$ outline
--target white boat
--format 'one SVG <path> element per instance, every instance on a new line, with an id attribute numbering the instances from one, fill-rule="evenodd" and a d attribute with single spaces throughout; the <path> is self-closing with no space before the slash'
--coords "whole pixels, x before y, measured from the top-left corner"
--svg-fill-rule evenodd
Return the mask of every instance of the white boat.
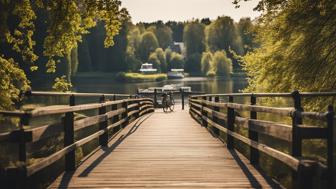
<path id="1" fill-rule="evenodd" d="M 184 78 L 184 69 L 170 69 L 172 70 L 167 73 L 168 78 L 173 79 L 180 79 Z"/>
<path id="2" fill-rule="evenodd" d="M 148 63 L 143 63 L 145 64 L 142 64 L 140 69 L 139 71 L 144 74 L 149 74 L 156 73 L 157 71 L 157 69 L 153 68 L 153 65 Z"/>

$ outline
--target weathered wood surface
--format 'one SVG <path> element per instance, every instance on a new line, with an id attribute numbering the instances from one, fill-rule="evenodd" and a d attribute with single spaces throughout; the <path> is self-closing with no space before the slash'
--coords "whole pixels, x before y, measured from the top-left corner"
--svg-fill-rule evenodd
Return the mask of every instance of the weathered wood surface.
<path id="1" fill-rule="evenodd" d="M 153 114 L 147 115 L 131 124 L 110 141 L 108 147 L 99 150 L 81 164 L 75 172 L 62 175 L 56 179 L 50 188 L 276 188 L 277 186 L 270 179 L 265 177 L 249 164 L 247 159 L 234 150 L 229 151 L 222 142 L 215 138 L 203 127 L 190 117 L 188 110 L 182 111 L 178 107 L 174 113 L 164 113 L 159 110 Z"/>

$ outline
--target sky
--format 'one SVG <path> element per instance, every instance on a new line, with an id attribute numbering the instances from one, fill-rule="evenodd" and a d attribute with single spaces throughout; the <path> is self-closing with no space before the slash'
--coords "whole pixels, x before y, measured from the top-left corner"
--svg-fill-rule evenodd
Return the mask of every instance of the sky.
<path id="1" fill-rule="evenodd" d="M 179 21 L 183 21 L 190 20 L 198 18 L 206 18 L 215 19 L 219 16 L 223 16 L 223 15 L 232 17 L 236 21 L 243 17 L 251 17 L 252 19 L 260 15 L 260 13 L 252 10 L 258 2 L 257 0 L 254 0 L 246 2 L 242 2 L 240 8 L 236 9 L 232 2 L 234 0 L 121 0 L 123 7 L 127 8 L 131 16 L 134 23 L 143 22 L 153 22 L 159 20 L 161 20 L 165 22 L 170 20 Z"/>

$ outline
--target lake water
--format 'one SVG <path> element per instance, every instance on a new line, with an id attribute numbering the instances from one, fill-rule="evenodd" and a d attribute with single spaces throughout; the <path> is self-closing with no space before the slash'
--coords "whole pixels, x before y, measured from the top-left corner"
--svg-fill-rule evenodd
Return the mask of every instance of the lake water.
<path id="1" fill-rule="evenodd" d="M 150 87 L 161 87 L 165 85 L 171 84 L 179 86 L 190 86 L 193 91 L 209 93 L 225 93 L 238 92 L 243 89 L 247 86 L 247 82 L 245 78 L 241 77 L 235 77 L 231 79 L 227 79 L 218 77 L 216 78 L 194 77 L 186 77 L 188 78 L 181 79 L 167 80 L 159 82 L 153 82 L 131 83 L 127 83 L 112 81 L 114 80 L 109 81 L 105 79 L 95 78 L 84 78 L 73 80 L 74 91 L 79 92 L 88 92 L 111 93 L 125 93 L 132 94 L 136 93 L 138 88 L 144 89 Z"/>

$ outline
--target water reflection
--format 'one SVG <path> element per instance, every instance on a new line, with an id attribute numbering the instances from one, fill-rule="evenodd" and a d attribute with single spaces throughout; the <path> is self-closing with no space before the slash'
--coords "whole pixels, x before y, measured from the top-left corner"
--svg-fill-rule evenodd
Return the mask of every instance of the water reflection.
<path id="1" fill-rule="evenodd" d="M 158 82 L 129 83 L 125 83 L 112 81 L 107 81 L 104 79 L 94 78 L 86 79 L 74 80 L 74 90 L 77 92 L 89 92 L 112 93 L 135 93 L 138 88 L 161 87 L 165 85 L 172 84 L 179 86 L 190 86 L 193 91 L 197 91 L 209 93 L 223 93 L 238 92 L 246 87 L 247 83 L 245 78 L 235 78 L 229 79 L 217 77 L 217 78 L 191 77 L 182 79 L 174 80 L 169 80 Z"/>

